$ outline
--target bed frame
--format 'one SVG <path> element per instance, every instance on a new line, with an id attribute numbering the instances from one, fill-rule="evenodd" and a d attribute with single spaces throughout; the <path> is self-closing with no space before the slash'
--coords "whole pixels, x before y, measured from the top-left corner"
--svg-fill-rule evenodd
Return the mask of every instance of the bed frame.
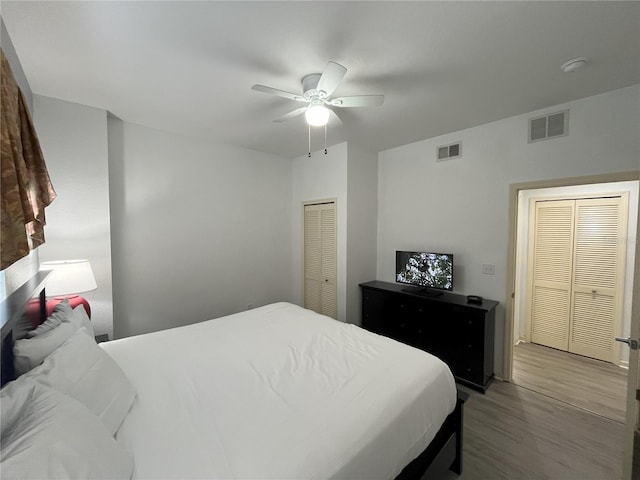
<path id="1" fill-rule="evenodd" d="M 0 319 L 2 343 L 0 349 L 1 384 L 3 385 L 15 378 L 15 374 L 13 358 L 13 344 L 16 339 L 23 338 L 28 331 L 36 327 L 46 319 L 46 299 L 44 285 L 47 278 L 52 272 L 45 270 L 37 273 L 0 303 Z"/>
<path id="2" fill-rule="evenodd" d="M 14 379 L 15 375 L 12 350 L 14 341 L 24 337 L 27 331 L 34 328 L 46 319 L 46 301 L 44 285 L 50 271 L 40 271 L 0 303 L 0 320 L 2 340 L 1 349 L 1 375 L 2 385 Z M 442 479 L 448 469 L 458 474 L 462 474 L 463 406 L 469 395 L 459 389 L 455 409 L 447 418 L 431 443 L 419 456 L 406 466 L 396 478 L 396 480 Z"/>
<path id="3" fill-rule="evenodd" d="M 435 480 L 446 478 L 448 469 L 459 475 L 462 473 L 463 444 L 463 412 L 464 404 L 469 397 L 468 393 L 458 389 L 456 406 L 453 412 L 448 416 L 430 444 L 419 456 L 406 466 L 395 480 Z"/>

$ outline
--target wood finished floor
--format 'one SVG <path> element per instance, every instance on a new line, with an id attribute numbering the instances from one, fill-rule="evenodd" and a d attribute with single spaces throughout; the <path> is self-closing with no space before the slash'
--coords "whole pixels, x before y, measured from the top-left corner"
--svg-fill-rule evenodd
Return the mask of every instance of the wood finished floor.
<path id="1" fill-rule="evenodd" d="M 606 362 L 585 357 L 530 343 L 521 343 L 514 348 L 513 382 L 518 385 L 617 421 L 624 423 L 626 408 L 627 370 Z"/>
<path id="2" fill-rule="evenodd" d="M 465 406 L 463 474 L 459 477 L 452 473 L 444 480 L 515 480 L 524 479 L 547 480 L 618 480 L 621 474 L 624 439 L 624 424 L 591 413 L 511 383 L 495 381 L 485 395 L 473 392 Z"/>

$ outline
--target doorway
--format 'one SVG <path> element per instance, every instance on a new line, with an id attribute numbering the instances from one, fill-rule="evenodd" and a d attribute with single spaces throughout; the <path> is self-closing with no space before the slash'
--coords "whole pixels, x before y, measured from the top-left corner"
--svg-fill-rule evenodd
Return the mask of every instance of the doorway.
<path id="1" fill-rule="evenodd" d="M 314 203 L 303 203 L 303 291 L 304 307 L 337 320 L 337 262 L 336 205 L 335 201 L 325 201 Z"/>
<path id="2" fill-rule="evenodd" d="M 573 194 L 568 197 L 530 197 L 527 249 L 527 288 L 520 296 L 526 295 L 524 340 L 530 342 L 612 363 L 619 362 L 620 346 L 614 340 L 614 336 L 622 336 L 622 304 L 624 289 L 624 274 L 627 245 L 617 239 L 627 238 L 627 225 L 628 191 L 618 193 L 586 194 L 583 198 Z"/>
<path id="3" fill-rule="evenodd" d="M 613 192 L 629 192 L 629 213 L 627 217 L 629 234 L 626 238 L 634 237 L 637 230 L 638 186 L 638 172 L 527 183 L 511 186 L 509 259 L 508 268 L 507 321 L 505 325 L 505 379 L 586 410 L 623 422 L 626 397 L 626 372 L 624 368 L 628 363 L 628 350 L 620 348 L 618 343 L 613 344 L 612 364 L 539 345 L 531 342 L 530 326 L 527 322 L 530 304 L 527 276 L 529 259 L 528 255 L 529 207 L 532 198 L 544 196 L 564 196 L 571 195 L 584 198 L 609 195 Z M 629 336 L 633 278 L 634 245 L 628 243 L 626 250 L 627 255 L 621 304 L 622 320 L 614 332 L 615 336 Z"/>

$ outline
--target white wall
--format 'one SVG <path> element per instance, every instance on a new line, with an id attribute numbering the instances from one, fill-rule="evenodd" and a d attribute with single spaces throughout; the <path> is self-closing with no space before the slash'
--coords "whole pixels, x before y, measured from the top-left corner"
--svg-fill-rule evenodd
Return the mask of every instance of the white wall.
<path id="1" fill-rule="evenodd" d="M 291 161 L 272 155 L 172 134 L 124 122 L 109 116 L 109 138 L 114 296 L 114 330 L 116 338 L 178 326 L 225 315 L 276 301 L 291 301 Z"/>
<path id="2" fill-rule="evenodd" d="M 359 284 L 376 279 L 377 245 L 377 212 L 378 157 L 377 153 L 348 142 L 347 176 L 348 186 L 347 199 L 347 285 L 346 322 L 361 325 L 361 296 Z"/>
<path id="3" fill-rule="evenodd" d="M 92 313 L 92 323 L 96 334 L 107 333 L 112 338 L 112 292 L 107 134 L 107 111 L 44 96 L 34 95 L 34 120 L 52 183 L 57 194 L 56 199 L 46 210 L 45 244 L 39 248 L 40 261 L 86 258 L 90 260 L 98 288 L 93 291 L 81 294 L 90 302 Z"/>
<path id="4" fill-rule="evenodd" d="M 508 196 L 510 184 L 529 181 L 635 170 L 640 169 L 640 85 L 625 88 L 528 114 L 510 118 L 381 152 L 379 156 L 378 254 L 377 275 L 379 280 L 394 281 L 394 251 L 415 249 L 451 252 L 455 254 L 454 291 L 465 294 L 478 294 L 501 302 L 497 313 L 495 362 L 497 375 L 502 376 L 503 354 L 505 275 L 508 234 Z M 570 109 L 569 136 L 530 144 L 527 144 L 527 118 L 566 108 Z M 461 158 L 439 163 L 435 161 L 435 146 L 463 141 Z M 481 264 L 495 264 L 495 275 L 482 275 Z"/>
<path id="5" fill-rule="evenodd" d="M 291 286 L 295 303 L 303 306 L 302 277 L 302 226 L 303 202 L 336 198 L 337 202 L 337 240 L 338 274 L 337 278 L 338 298 L 338 320 L 345 322 L 347 318 L 346 308 L 347 290 L 347 143 L 342 143 L 329 148 L 327 156 L 322 151 L 313 152 L 310 159 L 306 155 L 293 159 L 293 186 L 291 200 L 291 220 L 292 224 L 291 233 Z"/>

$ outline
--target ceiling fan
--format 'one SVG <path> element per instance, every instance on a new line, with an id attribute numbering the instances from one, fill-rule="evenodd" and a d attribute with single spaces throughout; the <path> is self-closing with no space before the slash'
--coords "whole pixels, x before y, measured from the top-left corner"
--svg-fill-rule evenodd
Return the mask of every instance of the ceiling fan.
<path id="1" fill-rule="evenodd" d="M 299 102 L 309 104 L 292 111 L 274 120 L 277 124 L 304 114 L 309 125 L 314 126 L 326 126 L 331 112 L 339 119 L 333 107 L 341 108 L 358 107 L 369 107 L 383 105 L 384 95 L 362 95 L 331 98 L 332 94 L 345 76 L 347 69 L 343 66 L 330 60 L 322 74 L 315 73 L 304 76 L 301 81 L 303 94 L 293 93 L 258 84 L 251 86 L 253 90 L 282 97 Z"/>

